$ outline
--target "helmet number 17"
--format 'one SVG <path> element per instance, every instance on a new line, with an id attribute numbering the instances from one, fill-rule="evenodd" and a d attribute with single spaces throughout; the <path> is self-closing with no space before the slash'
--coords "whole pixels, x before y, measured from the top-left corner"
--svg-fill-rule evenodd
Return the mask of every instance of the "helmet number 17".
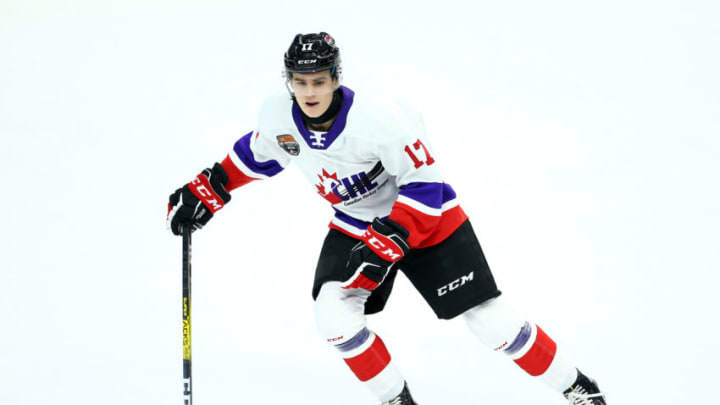
<path id="1" fill-rule="evenodd" d="M 421 161 L 413 151 L 410 146 L 411 145 L 406 145 L 404 149 L 409 156 L 412 160 L 416 169 L 420 167 L 424 164 L 428 166 L 432 165 L 435 161 L 430 155 L 425 145 L 418 139 L 413 145 L 412 145 L 415 151 L 419 151 L 421 147 L 426 158 L 425 162 Z"/>

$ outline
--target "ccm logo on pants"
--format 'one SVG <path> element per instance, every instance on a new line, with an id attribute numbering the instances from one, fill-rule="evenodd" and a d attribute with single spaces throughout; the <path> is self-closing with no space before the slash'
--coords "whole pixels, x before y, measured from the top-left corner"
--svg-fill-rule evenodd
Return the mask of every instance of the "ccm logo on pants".
<path id="1" fill-rule="evenodd" d="M 444 296 L 448 291 L 452 291 L 463 285 L 468 282 L 473 280 L 474 275 L 474 271 L 466 275 L 461 277 L 442 287 L 437 289 L 438 296 Z"/>

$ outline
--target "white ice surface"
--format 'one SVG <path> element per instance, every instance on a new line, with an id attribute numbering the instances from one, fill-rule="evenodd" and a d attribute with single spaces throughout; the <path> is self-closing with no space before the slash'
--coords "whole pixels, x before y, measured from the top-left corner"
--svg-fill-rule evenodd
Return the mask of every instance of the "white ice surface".
<path id="1" fill-rule="evenodd" d="M 326 30 L 335 36 L 343 52 L 346 85 L 358 89 L 384 89 L 412 102 L 424 114 L 437 160 L 472 220 L 501 289 L 514 305 L 543 327 L 607 391 L 610 404 L 709 404 L 717 402 L 720 262 L 720 13 L 717 1 L 625 1 L 393 2 L 101 1 L 0 1 L 0 350 L 0 403 L 14 405 L 181 404 L 181 241 L 165 232 L 167 194 L 226 154 L 237 137 L 252 129 L 261 98 L 281 88 L 281 56 L 295 33 Z M 310 290 L 314 267 L 332 210 L 292 168 L 273 179 L 235 191 L 232 203 L 193 239 L 193 357 L 195 404 L 376 404 L 315 331 Z M 370 325 L 385 340 L 421 404 L 563 404 L 562 400 L 507 360 L 478 345 L 461 321 L 439 321 L 402 276 L 385 312 L 371 318 Z"/>

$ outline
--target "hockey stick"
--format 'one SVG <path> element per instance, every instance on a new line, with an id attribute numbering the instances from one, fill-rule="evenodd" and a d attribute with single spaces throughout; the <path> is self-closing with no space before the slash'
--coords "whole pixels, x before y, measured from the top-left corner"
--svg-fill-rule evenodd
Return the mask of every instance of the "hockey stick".
<path id="1" fill-rule="evenodd" d="M 182 271 L 183 277 L 183 382 L 184 390 L 183 388 L 184 405 L 192 405 L 191 364 L 191 232 L 192 226 L 189 224 L 184 224 L 183 228 L 183 267 Z"/>

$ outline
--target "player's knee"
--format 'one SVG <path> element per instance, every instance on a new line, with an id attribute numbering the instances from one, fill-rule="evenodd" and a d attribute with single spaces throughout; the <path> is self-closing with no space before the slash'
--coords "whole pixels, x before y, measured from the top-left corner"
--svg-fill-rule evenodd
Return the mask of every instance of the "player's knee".
<path id="1" fill-rule="evenodd" d="M 497 351 L 503 350 L 513 343 L 522 331 L 526 321 L 509 306 L 504 303 L 499 297 L 476 306 L 463 313 L 463 317 L 474 334 L 483 344 Z"/>
<path id="2" fill-rule="evenodd" d="M 366 318 L 364 314 L 364 304 L 370 294 L 368 291 L 348 290 L 342 289 L 339 282 L 326 282 L 322 287 L 315 301 L 315 313 L 317 328 L 321 335 L 329 344 L 336 345 L 345 343 L 354 337 L 366 327 Z"/>

